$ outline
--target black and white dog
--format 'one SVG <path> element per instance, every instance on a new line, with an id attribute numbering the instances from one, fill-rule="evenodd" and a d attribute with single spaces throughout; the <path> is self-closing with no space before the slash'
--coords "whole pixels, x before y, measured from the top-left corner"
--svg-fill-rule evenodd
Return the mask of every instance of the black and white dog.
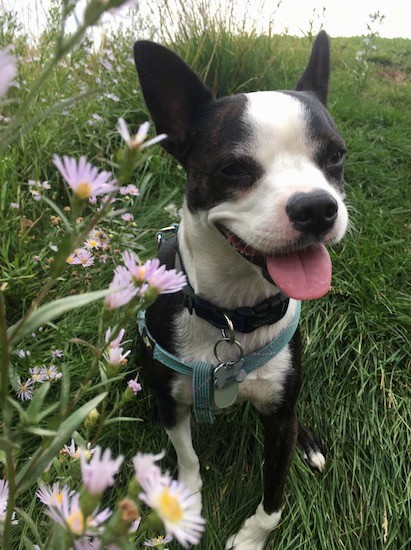
<path id="1" fill-rule="evenodd" d="M 330 61 L 328 36 L 322 30 L 314 43 L 308 66 L 293 91 L 261 91 L 216 99 L 195 73 L 173 52 L 148 40 L 135 43 L 135 61 L 144 97 L 158 132 L 168 134 L 162 146 L 180 162 L 187 174 L 186 198 L 177 238 L 169 240 L 160 249 L 159 259 L 169 267 L 184 267 L 190 285 L 183 291 L 161 296 L 147 311 L 146 322 L 152 340 L 183 362 L 191 364 L 201 362 L 217 364 L 215 345 L 222 337 L 220 328 L 229 327 L 223 334 L 228 341 L 234 333 L 237 345 L 224 344 L 224 361 L 235 363 L 239 349 L 246 355 L 259 350 L 276 339 L 294 318 L 300 301 L 319 298 L 327 292 L 331 283 L 331 260 L 324 245 L 338 242 L 344 235 L 349 220 L 344 202 L 343 171 L 346 149 L 344 142 L 326 108 Z M 265 433 L 264 456 L 264 491 L 262 501 L 256 511 L 228 541 L 225 547 L 240 550 L 263 550 L 267 537 L 280 521 L 284 487 L 297 440 L 311 466 L 323 471 L 325 459 L 316 437 L 296 419 L 295 406 L 300 387 L 300 337 L 298 329 L 289 343 L 276 355 L 235 383 L 235 401 L 251 401 L 259 412 Z M 199 498 L 202 485 L 198 459 L 191 442 L 190 413 L 194 393 L 190 376 L 178 373 L 153 358 L 153 347 L 142 345 L 143 376 L 156 393 L 160 418 L 176 450 L 180 478 Z"/>

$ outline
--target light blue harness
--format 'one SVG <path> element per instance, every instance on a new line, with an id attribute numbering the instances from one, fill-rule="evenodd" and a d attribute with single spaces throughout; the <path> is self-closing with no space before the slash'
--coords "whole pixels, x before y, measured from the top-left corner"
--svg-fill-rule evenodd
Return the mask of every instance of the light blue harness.
<path id="1" fill-rule="evenodd" d="M 177 372 L 192 377 L 193 404 L 195 417 L 198 422 L 213 423 L 215 419 L 213 411 L 213 401 L 216 402 L 215 393 L 240 382 L 251 372 L 261 367 L 285 348 L 292 338 L 298 326 L 300 315 L 301 303 L 297 300 L 294 316 L 290 324 L 281 331 L 275 339 L 263 347 L 240 358 L 240 362 L 222 362 L 218 365 L 203 362 L 191 363 L 184 362 L 161 347 L 152 336 L 147 327 L 144 310 L 138 314 L 138 328 L 146 346 L 151 348 L 153 352 L 153 358 Z M 217 377 L 218 370 L 225 369 L 223 381 Z M 241 362 L 240 367 L 231 372 L 232 367 Z M 229 340 L 226 336 L 223 340 Z M 241 379 L 238 374 L 242 373 Z M 241 345 L 237 344 L 240 349 Z"/>

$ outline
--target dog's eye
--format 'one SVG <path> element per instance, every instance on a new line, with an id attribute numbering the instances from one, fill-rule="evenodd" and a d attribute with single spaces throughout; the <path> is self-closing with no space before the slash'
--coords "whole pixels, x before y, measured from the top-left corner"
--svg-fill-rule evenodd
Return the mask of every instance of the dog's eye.
<path id="1" fill-rule="evenodd" d="M 338 151 L 333 153 L 328 157 L 327 161 L 328 165 L 332 166 L 336 166 L 341 165 L 344 159 L 344 153 L 340 151 Z"/>
<path id="2" fill-rule="evenodd" d="M 250 177 L 250 174 L 246 168 L 240 163 L 233 163 L 224 167 L 220 170 L 221 174 L 226 177 L 232 179 L 242 178 L 247 176 Z"/>

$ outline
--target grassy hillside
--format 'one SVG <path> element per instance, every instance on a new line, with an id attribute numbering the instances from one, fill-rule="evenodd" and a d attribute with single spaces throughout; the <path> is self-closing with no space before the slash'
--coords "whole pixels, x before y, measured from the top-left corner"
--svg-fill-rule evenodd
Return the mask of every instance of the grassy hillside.
<path id="1" fill-rule="evenodd" d="M 409 337 L 410 210 L 411 40 L 373 38 L 371 49 L 362 38 L 337 38 L 332 40 L 332 75 L 328 106 L 349 148 L 346 175 L 347 201 L 351 216 L 351 229 L 344 242 L 332 251 L 334 270 L 332 291 L 320 301 L 304 304 L 302 326 L 305 343 L 303 388 L 298 413 L 321 437 L 328 447 L 327 468 L 321 477 L 310 471 L 297 453 L 287 486 L 283 520 L 267 547 L 286 549 L 405 550 L 411 544 L 410 517 L 411 488 L 409 464 L 411 443 Z M 53 155 L 85 156 L 98 167 L 109 170 L 116 164 L 120 138 L 116 129 L 118 117 L 124 117 L 134 131 L 148 117 L 138 86 L 132 60 L 132 36 L 128 32 L 105 40 L 99 50 L 88 49 L 86 42 L 61 61 L 27 113 L 27 121 L 39 116 L 40 121 L 4 151 L 0 160 L 0 248 L 1 284 L 6 283 L 7 322 L 12 325 L 24 313 L 46 279 L 53 261 L 53 246 L 65 230 L 45 201 L 35 201 L 26 182 L 30 180 L 49 181 L 52 190 L 46 192 L 63 209 L 69 201 L 52 161 Z M 201 458 L 204 487 L 204 512 L 209 524 L 199 549 L 220 550 L 225 540 L 254 510 L 261 497 L 261 434 L 254 411 L 246 405 L 221 414 L 214 427 L 194 426 L 194 444 Z M 194 27 L 169 45 L 187 59 L 218 95 L 265 89 L 292 89 L 308 58 L 311 39 L 285 36 L 259 36 L 253 32 L 232 33 L 218 25 L 205 31 Z M 118 217 L 105 220 L 102 226 L 111 240 L 107 261 L 85 269 L 68 266 L 48 296 L 48 300 L 88 290 L 106 288 L 125 248 L 136 250 L 143 260 L 155 254 L 155 231 L 175 220 L 169 204 L 182 205 L 185 174 L 156 146 L 149 149 L 132 176 L 141 196 L 124 198 L 119 207 L 134 215 L 135 223 L 124 222 Z M 89 350 L 70 340 L 77 337 L 95 343 L 97 306 L 73 311 L 20 344 L 31 353 L 30 358 L 15 357 L 12 362 L 22 377 L 31 366 L 45 363 L 51 349 L 61 348 L 65 355 L 61 365 L 71 382 L 69 397 L 75 393 L 89 358 Z M 152 400 L 145 387 L 136 400 L 125 405 L 120 416 L 142 418 L 140 423 L 111 423 L 103 429 L 98 443 L 130 458 L 139 450 L 156 452 L 165 447 L 169 451 L 162 465 L 174 472 L 175 456 L 160 426 L 153 425 Z M 10 22 L 0 30 L 0 48 L 12 42 L 19 61 L 18 87 L 12 87 L 2 111 L 1 127 L 6 127 L 53 52 L 53 28 L 32 46 L 13 32 Z M 47 520 L 35 501 L 33 488 L 22 495 L 17 504 L 33 518 L 42 537 L 47 533 Z M 27 540 L 33 535 L 22 519 L 13 532 L 15 548 L 31 548 Z M 24 461 L 40 443 L 36 434 L 26 434 L 16 460 Z M 133 377 L 139 364 L 138 353 L 134 347 L 125 371 Z M 112 494 L 120 494 L 129 473 L 125 468 Z M 50 403 L 58 399 L 63 387 L 55 383 L 50 393 Z M 61 480 L 73 476 L 67 465 L 58 470 Z M 113 387 L 113 402 L 125 381 L 120 379 Z M 59 103 L 80 94 L 81 98 L 58 109 Z M 129 340 L 135 340 L 135 323 L 127 326 Z M 96 432 L 80 429 L 81 436 L 92 439 Z"/>

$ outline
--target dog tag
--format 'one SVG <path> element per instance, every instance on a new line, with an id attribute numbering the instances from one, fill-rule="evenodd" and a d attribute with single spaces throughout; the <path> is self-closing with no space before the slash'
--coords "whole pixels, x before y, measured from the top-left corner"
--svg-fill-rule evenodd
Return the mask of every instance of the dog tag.
<path id="1" fill-rule="evenodd" d="M 228 407 L 234 403 L 238 395 L 238 383 L 235 381 L 228 383 L 223 387 L 221 388 L 214 387 L 214 401 L 215 405 L 219 408 L 224 408 Z"/>

